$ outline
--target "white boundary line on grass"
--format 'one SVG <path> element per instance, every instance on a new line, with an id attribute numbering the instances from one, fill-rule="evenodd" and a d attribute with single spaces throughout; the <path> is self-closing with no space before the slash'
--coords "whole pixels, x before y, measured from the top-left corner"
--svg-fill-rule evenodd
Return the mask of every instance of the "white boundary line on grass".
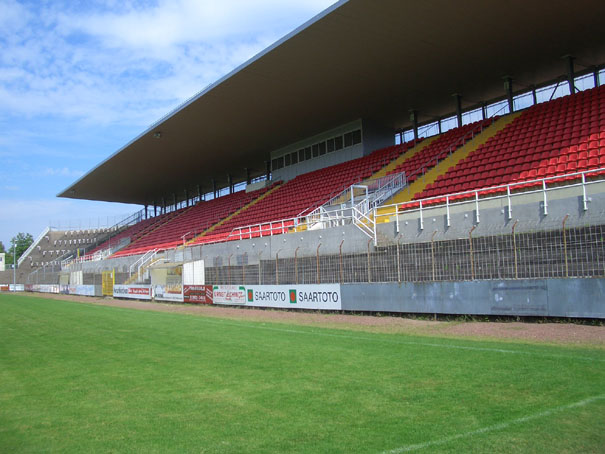
<path id="1" fill-rule="evenodd" d="M 532 415 L 526 416 L 506 422 L 485 427 L 475 430 L 462 433 L 441 439 L 429 441 L 422 443 L 404 446 L 391 450 L 385 451 L 381 454 L 398 454 L 420 450 L 428 447 L 446 444 L 456 440 L 495 431 L 505 429 L 513 425 L 522 423 L 549 416 L 563 411 L 585 406 L 599 400 L 605 399 L 605 394 L 601 395 L 595 396 L 577 402 L 549 409 Z"/>
<path id="2" fill-rule="evenodd" d="M 398 341 L 379 338 L 368 338 L 368 337 L 329 333 L 314 331 L 307 331 L 273 327 L 261 325 L 252 325 L 244 322 L 240 323 L 222 322 L 203 317 L 200 319 L 207 323 L 221 326 L 244 327 L 257 329 L 297 334 L 315 335 L 319 336 L 358 340 L 387 343 L 392 344 L 430 347 L 462 350 L 492 352 L 498 353 L 509 354 L 526 355 L 549 358 L 561 358 L 573 360 L 578 360 L 600 362 L 605 362 L 605 359 L 582 356 L 577 356 L 560 354 L 525 351 L 496 348 L 441 344 L 425 342 Z M 262 322 L 249 322 L 252 323 L 264 323 Z"/>

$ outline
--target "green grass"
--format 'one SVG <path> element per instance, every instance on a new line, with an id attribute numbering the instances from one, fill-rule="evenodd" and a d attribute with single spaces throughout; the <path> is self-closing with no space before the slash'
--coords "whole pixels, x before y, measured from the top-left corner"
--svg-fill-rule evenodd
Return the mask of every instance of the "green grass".
<path id="1" fill-rule="evenodd" d="M 0 294 L 0 452 L 140 452 L 257 453 L 338 453 L 427 452 L 554 453 L 603 452 L 605 441 L 605 351 L 597 349 L 471 341 L 322 329 L 290 325 L 231 321 L 186 315 L 132 310 Z"/>

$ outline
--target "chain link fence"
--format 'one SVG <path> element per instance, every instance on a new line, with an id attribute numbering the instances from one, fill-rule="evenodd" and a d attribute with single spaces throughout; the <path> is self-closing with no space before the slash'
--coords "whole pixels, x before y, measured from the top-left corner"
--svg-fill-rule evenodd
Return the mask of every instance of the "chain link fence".
<path id="1" fill-rule="evenodd" d="M 473 237 L 473 229 L 469 230 L 467 238 L 415 243 L 401 243 L 372 250 L 368 247 L 368 253 L 345 253 L 322 255 L 319 246 L 315 256 L 264 259 L 260 257 L 260 264 L 247 264 L 245 258 L 237 259 L 216 257 L 211 265 L 206 267 L 206 282 L 213 284 L 307 284 L 330 283 L 461 281 L 470 280 L 566 278 L 571 277 L 589 278 L 594 277 L 605 277 L 605 225 L 566 228 L 564 218 L 559 229 L 517 233 L 513 225 L 510 234 L 489 236 Z"/>

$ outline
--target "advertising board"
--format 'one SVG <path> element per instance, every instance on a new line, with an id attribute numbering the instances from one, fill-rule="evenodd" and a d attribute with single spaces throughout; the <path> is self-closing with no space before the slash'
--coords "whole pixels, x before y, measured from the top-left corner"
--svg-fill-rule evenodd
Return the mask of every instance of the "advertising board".
<path id="1" fill-rule="evenodd" d="M 154 299 L 156 300 L 178 302 L 183 302 L 183 288 L 181 284 L 176 285 L 154 285 Z"/>
<path id="2" fill-rule="evenodd" d="M 4 292 L 8 292 L 10 287 L 9 286 L 8 284 L 4 285 L 0 285 L 0 291 Z"/>
<path id="3" fill-rule="evenodd" d="M 87 296 L 95 296 L 95 286 L 93 285 L 76 285 L 74 286 L 70 286 L 69 289 L 69 293 L 74 295 Z"/>
<path id="4" fill-rule="evenodd" d="M 246 305 L 246 287 L 242 286 L 230 285 L 217 285 L 213 287 L 213 300 L 214 304 L 231 305 Z"/>
<path id="5" fill-rule="evenodd" d="M 113 285 L 113 296 L 117 298 L 142 299 L 140 300 L 151 300 L 151 287 L 143 285 Z"/>
<path id="6" fill-rule="evenodd" d="M 183 294 L 185 303 L 204 304 L 213 304 L 213 290 L 212 286 L 208 285 L 184 285 L 183 288 L 184 293 Z"/>
<path id="7" fill-rule="evenodd" d="M 261 285 L 239 286 L 214 286 L 214 304 L 243 305 L 255 307 L 266 307 L 296 309 L 337 310 L 342 310 L 340 284 L 321 284 L 319 285 Z"/>

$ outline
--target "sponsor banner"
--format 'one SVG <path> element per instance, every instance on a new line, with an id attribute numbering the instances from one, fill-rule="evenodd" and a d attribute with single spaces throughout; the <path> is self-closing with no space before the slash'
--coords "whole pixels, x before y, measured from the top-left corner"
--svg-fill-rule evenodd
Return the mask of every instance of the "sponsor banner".
<path id="1" fill-rule="evenodd" d="M 204 304 L 213 304 L 213 290 L 212 286 L 208 285 L 184 285 L 183 288 L 184 293 L 183 294 L 185 303 Z"/>
<path id="2" fill-rule="evenodd" d="M 154 299 L 156 300 L 178 302 L 183 302 L 183 289 L 182 285 L 178 284 L 179 285 L 154 285 Z"/>
<path id="3" fill-rule="evenodd" d="M 69 286 L 69 293 L 73 295 L 88 296 L 95 296 L 95 286 L 93 285 L 77 285 L 73 286 Z"/>
<path id="4" fill-rule="evenodd" d="M 4 292 L 8 292 L 10 289 L 9 285 L 0 285 L 0 291 Z"/>
<path id="5" fill-rule="evenodd" d="M 54 285 L 38 284 L 34 284 L 32 287 L 34 292 L 46 293 L 59 294 L 61 289 L 60 290 L 60 285 Z"/>
<path id="6" fill-rule="evenodd" d="M 75 289 L 75 286 L 64 285 L 60 285 L 59 287 L 60 289 L 60 293 L 63 294 L 70 294 L 70 290 L 73 286 Z"/>
<path id="7" fill-rule="evenodd" d="M 242 286 L 230 285 L 217 285 L 213 287 L 213 304 L 234 305 L 246 305 L 246 287 Z"/>
<path id="8" fill-rule="evenodd" d="M 332 310 L 342 310 L 340 284 L 321 284 L 319 285 L 260 285 L 246 286 L 246 301 L 247 306 L 303 309 Z"/>
<path id="9" fill-rule="evenodd" d="M 24 288 L 26 292 L 34 292 L 34 285 L 32 284 L 25 284 Z"/>
<path id="10" fill-rule="evenodd" d="M 113 296 L 119 298 L 139 299 L 144 300 L 151 300 L 151 287 L 143 285 L 113 285 Z"/>

